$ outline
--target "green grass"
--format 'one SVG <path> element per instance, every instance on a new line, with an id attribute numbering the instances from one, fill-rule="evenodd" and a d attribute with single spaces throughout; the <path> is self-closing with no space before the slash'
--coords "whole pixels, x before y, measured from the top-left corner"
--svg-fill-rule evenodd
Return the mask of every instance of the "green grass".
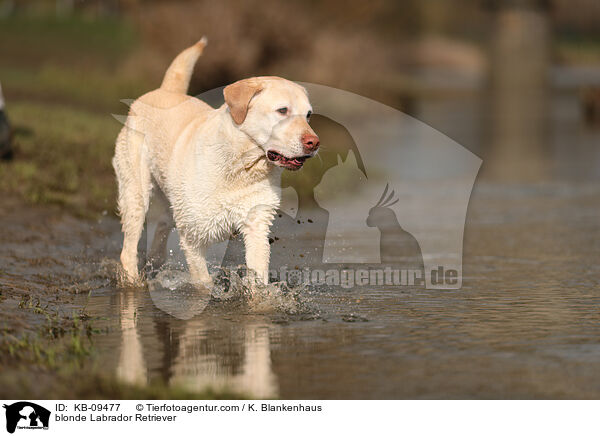
<path id="1" fill-rule="evenodd" d="M 88 110 L 107 113 L 114 111 L 122 110 L 123 106 L 120 100 L 136 98 L 151 88 L 151 84 L 147 83 L 143 79 L 118 77 L 106 70 L 99 69 L 91 70 L 70 68 L 58 65 L 47 64 L 35 69 L 19 67 L 0 66 L 0 77 L 10 105 L 11 101 L 30 101 L 51 102 L 78 107 Z"/>
<path id="2" fill-rule="evenodd" d="M 95 20 L 78 15 L 74 15 L 66 18 L 58 18 L 53 15 L 17 15 L 0 19 L 0 51 L 3 55 L 3 64 L 33 65 L 49 61 L 53 61 L 57 64 L 85 63 L 99 65 L 115 65 L 134 48 L 137 40 L 133 26 L 127 20 L 106 18 Z"/>
<path id="3" fill-rule="evenodd" d="M 119 110 L 119 100 L 137 97 L 150 86 L 141 76 L 127 77 L 119 69 L 123 61 L 137 48 L 137 40 L 133 27 L 124 19 L 109 19 L 91 20 L 75 15 L 67 19 L 39 16 L 17 16 L 0 20 L 0 50 L 2 61 L 0 65 L 0 79 L 9 102 L 23 100 L 62 103 L 104 112 Z"/>
<path id="4" fill-rule="evenodd" d="M 563 32 L 555 37 L 555 52 L 558 61 L 564 64 L 573 65 L 596 65 L 600 63 L 600 36 L 593 37 L 591 36 L 582 36 L 576 33 Z"/>
<path id="5" fill-rule="evenodd" d="M 81 216 L 92 216 L 105 210 L 112 214 L 115 208 L 116 189 L 111 161 L 114 149 L 114 141 L 121 127 L 120 123 L 108 113 L 103 114 L 51 103 L 29 102 L 22 102 L 11 103 L 9 116 L 17 132 L 14 143 L 15 151 L 13 161 L 0 162 L 0 192 L 19 196 L 30 204 L 58 204 L 75 214 Z"/>
<path id="6" fill-rule="evenodd" d="M 15 131 L 13 161 L 0 162 L 0 193 L 19 197 L 31 204 L 57 204 L 76 215 L 92 217 L 105 210 L 111 213 L 115 210 L 115 184 L 111 161 L 116 137 L 121 126 L 110 114 L 126 114 L 128 108 L 119 100 L 135 98 L 151 87 L 142 78 L 125 76 L 118 73 L 118 66 L 136 47 L 137 41 L 133 27 L 127 20 L 107 18 L 93 20 L 77 15 L 62 19 L 51 16 L 17 16 L 0 19 L 0 50 L 2 61 L 0 67 L 0 78 L 7 102 L 7 113 Z"/>

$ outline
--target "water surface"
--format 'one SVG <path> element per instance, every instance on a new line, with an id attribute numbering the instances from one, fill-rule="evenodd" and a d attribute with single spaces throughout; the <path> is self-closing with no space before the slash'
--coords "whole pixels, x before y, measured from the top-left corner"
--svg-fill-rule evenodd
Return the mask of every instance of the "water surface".
<path id="1" fill-rule="evenodd" d="M 484 156 L 484 168 L 471 197 L 465 229 L 462 290 L 435 290 L 417 286 L 332 288 L 326 286 L 286 291 L 276 287 L 254 296 L 242 293 L 201 294 L 187 285 L 176 265 L 145 288 L 119 289 L 115 279 L 120 242 L 119 223 L 107 216 L 92 224 L 57 214 L 50 219 L 23 208 L 2 208 L 2 272 L 0 287 L 35 291 L 43 299 L 51 299 L 57 288 L 73 290 L 72 299 L 62 305 L 67 309 L 83 307 L 105 332 L 94 336 L 95 366 L 128 382 L 143 384 L 156 380 L 198 391 L 208 387 L 238 391 L 254 397 L 316 398 L 600 398 L 600 154 L 600 130 L 580 122 L 576 96 L 560 94 L 554 100 L 554 121 L 548 127 L 550 140 L 539 149 L 535 177 L 498 178 L 485 176 L 485 150 L 479 130 L 480 122 L 472 100 L 465 104 L 441 99 L 421 102 L 420 117 Z M 0 303 L 6 323 L 28 325 L 10 309 L 15 303 L 9 299 Z M 469 122 L 444 124 L 444 109 L 463 115 Z"/>

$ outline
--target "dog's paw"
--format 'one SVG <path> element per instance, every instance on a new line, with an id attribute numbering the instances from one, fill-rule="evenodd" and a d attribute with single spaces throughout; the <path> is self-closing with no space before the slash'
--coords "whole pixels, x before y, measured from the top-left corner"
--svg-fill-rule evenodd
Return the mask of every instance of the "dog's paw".
<path id="1" fill-rule="evenodd" d="M 134 272 L 136 273 L 128 272 L 121 264 L 117 272 L 117 284 L 119 288 L 137 288 L 142 287 L 144 283 L 143 279 L 137 271 Z"/>

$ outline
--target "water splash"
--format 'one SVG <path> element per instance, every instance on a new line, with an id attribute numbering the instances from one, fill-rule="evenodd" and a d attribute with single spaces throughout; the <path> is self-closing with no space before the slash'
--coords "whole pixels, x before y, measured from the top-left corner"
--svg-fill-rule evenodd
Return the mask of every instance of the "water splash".
<path id="1" fill-rule="evenodd" d="M 189 273 L 180 269 L 174 265 L 165 265 L 155 273 L 153 277 L 147 280 L 148 289 L 155 306 L 175 317 L 182 319 L 189 319 L 203 312 L 208 307 L 217 306 L 225 304 L 235 306 L 240 311 L 253 314 L 273 314 L 300 315 L 314 312 L 309 305 L 310 293 L 305 285 L 293 286 L 285 282 L 276 282 L 265 285 L 257 281 L 253 275 L 248 273 L 245 267 L 241 266 L 234 268 L 217 268 L 211 276 L 214 284 L 209 288 L 192 283 Z"/>

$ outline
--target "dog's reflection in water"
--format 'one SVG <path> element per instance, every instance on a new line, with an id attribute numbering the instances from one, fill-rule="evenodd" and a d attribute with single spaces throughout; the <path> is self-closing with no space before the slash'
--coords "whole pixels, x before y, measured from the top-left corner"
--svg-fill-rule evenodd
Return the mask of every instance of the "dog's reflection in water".
<path id="1" fill-rule="evenodd" d="M 257 398 L 272 398 L 278 395 L 276 376 L 272 371 L 270 336 L 274 327 L 257 316 L 245 323 L 224 320 L 226 313 L 215 314 L 214 311 L 229 310 L 222 307 L 206 307 L 207 315 L 199 314 L 187 320 L 176 318 L 155 307 L 148 294 L 133 290 L 126 290 L 117 295 L 121 329 L 120 345 L 116 370 L 117 375 L 121 380 L 141 386 L 156 378 L 173 387 L 180 387 L 192 392 L 201 392 L 208 389 L 238 393 Z M 174 308 L 173 296 L 185 294 L 162 289 L 170 294 L 171 304 Z M 223 336 L 222 331 L 227 331 L 227 337 Z M 186 301 L 182 301 L 180 306 L 185 306 Z"/>

